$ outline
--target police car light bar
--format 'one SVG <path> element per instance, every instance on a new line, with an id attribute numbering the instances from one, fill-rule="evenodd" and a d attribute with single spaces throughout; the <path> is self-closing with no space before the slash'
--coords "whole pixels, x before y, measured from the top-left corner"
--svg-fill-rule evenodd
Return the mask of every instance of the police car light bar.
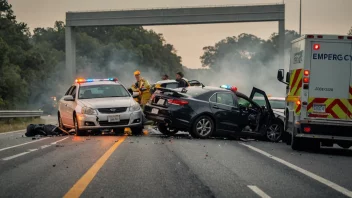
<path id="1" fill-rule="evenodd" d="M 237 87 L 228 85 L 221 85 L 220 88 L 222 88 L 236 92 L 237 91 Z"/>
<path id="2" fill-rule="evenodd" d="M 114 78 L 98 79 L 87 79 L 79 78 L 74 81 L 77 83 L 82 83 L 91 82 L 106 81 L 116 81 L 114 82 L 118 81 L 118 78 Z"/>

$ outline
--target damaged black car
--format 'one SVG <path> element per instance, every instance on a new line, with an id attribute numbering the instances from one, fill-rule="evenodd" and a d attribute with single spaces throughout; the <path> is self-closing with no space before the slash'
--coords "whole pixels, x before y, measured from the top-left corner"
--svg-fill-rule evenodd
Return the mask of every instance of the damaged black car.
<path id="1" fill-rule="evenodd" d="M 265 92 L 259 89 L 254 87 L 249 98 L 243 93 L 237 91 L 236 87 L 224 85 L 219 88 L 206 86 L 202 87 L 191 87 L 174 89 L 158 88 L 154 93 L 144 110 L 147 119 L 152 120 L 158 123 L 158 128 L 161 133 L 168 135 L 172 135 L 180 131 L 188 131 L 190 135 L 196 138 L 207 138 L 213 136 L 259 137 L 263 137 L 272 142 L 277 142 L 281 139 L 283 128 L 280 121 L 275 117 Z M 253 101 L 254 97 L 262 97 L 267 102 L 266 106 L 261 106 Z M 280 126 L 274 128 L 271 126 Z"/>

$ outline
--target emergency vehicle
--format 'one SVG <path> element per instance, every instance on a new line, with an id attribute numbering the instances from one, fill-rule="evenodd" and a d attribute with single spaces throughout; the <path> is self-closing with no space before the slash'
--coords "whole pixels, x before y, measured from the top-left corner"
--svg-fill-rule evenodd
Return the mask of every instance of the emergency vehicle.
<path id="1" fill-rule="evenodd" d="M 285 116 L 286 142 L 291 145 L 292 149 L 297 150 L 308 148 L 312 148 L 316 149 L 322 146 L 331 146 L 335 143 L 344 148 L 348 148 L 352 146 L 352 71 L 351 67 L 352 55 L 352 36 L 324 35 L 305 35 L 292 41 L 292 45 L 289 70 L 284 81 L 284 70 L 280 68 L 277 74 L 277 79 L 287 85 L 286 90 L 286 105 Z"/>

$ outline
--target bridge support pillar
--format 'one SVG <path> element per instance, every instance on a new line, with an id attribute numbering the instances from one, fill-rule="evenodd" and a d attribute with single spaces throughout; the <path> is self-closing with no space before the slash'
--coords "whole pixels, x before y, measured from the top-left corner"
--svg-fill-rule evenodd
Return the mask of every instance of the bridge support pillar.
<path id="1" fill-rule="evenodd" d="M 285 20 L 279 20 L 278 26 L 279 26 L 278 34 L 279 38 L 279 68 L 285 68 L 285 56 L 284 58 L 285 52 Z"/>
<path id="2" fill-rule="evenodd" d="M 65 31 L 65 49 L 66 61 L 66 69 L 65 74 L 66 72 L 66 78 L 69 83 L 73 82 L 76 76 L 76 41 L 75 36 L 74 27 L 66 26 Z"/>

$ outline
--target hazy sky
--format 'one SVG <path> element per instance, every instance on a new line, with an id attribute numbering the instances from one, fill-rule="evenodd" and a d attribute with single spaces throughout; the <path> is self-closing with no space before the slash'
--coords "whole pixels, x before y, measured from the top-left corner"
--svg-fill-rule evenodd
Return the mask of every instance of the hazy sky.
<path id="1" fill-rule="evenodd" d="M 266 3 L 280 3 L 285 2 L 286 6 L 286 29 L 292 29 L 298 31 L 299 23 L 299 0 L 213 0 L 115 0 L 23 0 L 7 0 L 12 5 L 18 20 L 27 23 L 31 30 L 36 27 L 52 27 L 55 20 L 60 20 L 65 21 L 65 12 L 70 11 L 98 10 L 140 8 L 171 7 L 214 5 L 236 5 Z M 274 32 L 277 32 L 278 26 L 277 22 L 264 22 L 260 23 L 243 23 L 221 24 L 197 25 L 167 26 L 151 26 L 147 27 L 163 34 L 167 42 L 174 45 L 178 53 L 182 58 L 183 65 L 193 68 L 202 67 L 199 58 L 202 54 L 202 47 L 209 45 L 213 45 L 218 41 L 228 36 L 238 35 L 241 33 L 250 33 L 266 39 Z M 312 33 L 329 34 L 346 34 L 352 25 L 352 0 L 302 0 L 302 34 Z"/>

